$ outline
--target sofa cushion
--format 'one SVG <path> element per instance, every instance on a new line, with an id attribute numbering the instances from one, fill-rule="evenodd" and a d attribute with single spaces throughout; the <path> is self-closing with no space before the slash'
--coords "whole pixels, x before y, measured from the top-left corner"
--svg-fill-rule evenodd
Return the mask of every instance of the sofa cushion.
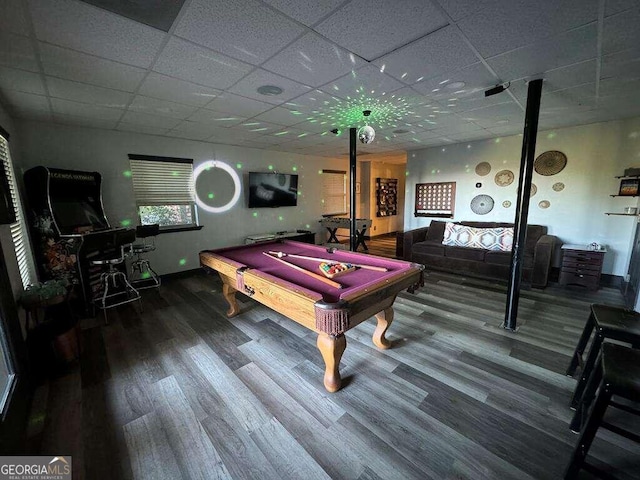
<path id="1" fill-rule="evenodd" d="M 480 228 L 447 222 L 442 243 L 448 246 L 453 246 L 479 248 L 483 248 L 488 250 L 505 251 L 511 251 L 513 240 L 513 228 L 495 227 L 497 228 Z"/>
<path id="2" fill-rule="evenodd" d="M 485 262 L 489 264 L 500 265 L 510 265 L 511 257 L 511 252 L 491 251 L 487 251 L 485 257 Z"/>
<path id="3" fill-rule="evenodd" d="M 470 260 L 481 262 L 484 262 L 486 250 L 478 248 L 465 247 L 451 246 L 446 246 L 445 251 L 445 256 L 451 258 Z"/>
<path id="4" fill-rule="evenodd" d="M 444 256 L 444 247 L 441 242 L 436 240 L 437 241 L 426 241 L 415 243 L 412 248 L 414 252 L 421 254 L 430 255 Z"/>
<path id="5" fill-rule="evenodd" d="M 445 230 L 445 227 L 448 222 L 440 221 L 436 220 L 432 220 L 429 226 L 426 237 L 425 239 L 435 241 L 441 242 L 443 238 Z"/>

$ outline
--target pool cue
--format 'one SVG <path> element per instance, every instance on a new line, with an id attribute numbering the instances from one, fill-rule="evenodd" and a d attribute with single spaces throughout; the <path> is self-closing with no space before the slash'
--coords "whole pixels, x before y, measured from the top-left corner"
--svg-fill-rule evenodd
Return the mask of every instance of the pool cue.
<path id="1" fill-rule="evenodd" d="M 282 263 L 287 266 L 292 268 L 327 284 L 335 288 L 342 289 L 343 287 L 341 284 L 323 276 L 309 271 L 303 268 L 283 260 L 272 255 L 266 252 L 261 252 L 265 255 L 277 261 Z"/>
<path id="2" fill-rule="evenodd" d="M 339 261 L 321 258 L 306 256 L 291 254 L 280 252 L 269 251 L 269 254 L 281 256 L 288 256 L 294 258 L 310 260 L 322 262 L 337 263 L 343 263 Z M 372 270 L 377 271 L 386 272 L 389 270 L 386 268 L 367 265 L 357 264 L 351 264 L 352 265 L 364 269 Z M 345 263 L 350 263 L 349 261 Z"/>

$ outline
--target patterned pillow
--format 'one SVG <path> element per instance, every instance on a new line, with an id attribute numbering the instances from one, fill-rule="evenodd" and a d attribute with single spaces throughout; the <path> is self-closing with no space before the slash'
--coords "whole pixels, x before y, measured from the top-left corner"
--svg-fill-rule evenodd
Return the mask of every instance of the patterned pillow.
<path id="1" fill-rule="evenodd" d="M 511 251 L 513 242 L 513 227 L 481 228 L 473 227 L 456 224 L 451 222 L 447 222 L 442 243 L 443 245 L 465 247 L 480 248 L 493 251 Z"/>

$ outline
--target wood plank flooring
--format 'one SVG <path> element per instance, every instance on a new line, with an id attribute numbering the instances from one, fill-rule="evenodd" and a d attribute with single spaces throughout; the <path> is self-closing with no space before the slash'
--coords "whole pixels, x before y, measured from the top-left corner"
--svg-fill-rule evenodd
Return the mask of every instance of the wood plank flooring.
<path id="1" fill-rule="evenodd" d="M 38 390 L 32 416 L 31 441 L 34 453 L 73 455 L 74 479 L 216 479 L 559 479 L 577 437 L 567 430 L 572 413 L 568 406 L 575 381 L 563 374 L 592 302 L 622 304 L 621 294 L 606 287 L 595 293 L 556 287 L 521 292 L 518 333 L 503 331 L 505 286 L 441 273 L 428 273 L 425 286 L 415 294 L 401 293 L 394 304 L 395 318 L 388 335 L 394 347 L 382 352 L 370 344 L 375 322 L 366 322 L 347 333 L 347 348 L 340 365 L 345 387 L 331 395 L 322 386 L 323 365 L 314 333 L 240 294 L 241 315 L 228 320 L 219 280 L 204 274 L 165 281 L 159 291 L 144 291 L 144 312 L 129 304 L 109 311 L 110 325 L 95 324 L 83 330 L 84 353 L 79 364 L 66 375 L 53 379 Z M 640 448 L 604 430 L 592 446 L 593 461 L 623 479 L 640 478 Z M 638 422 L 616 412 L 610 420 L 638 427 Z"/>

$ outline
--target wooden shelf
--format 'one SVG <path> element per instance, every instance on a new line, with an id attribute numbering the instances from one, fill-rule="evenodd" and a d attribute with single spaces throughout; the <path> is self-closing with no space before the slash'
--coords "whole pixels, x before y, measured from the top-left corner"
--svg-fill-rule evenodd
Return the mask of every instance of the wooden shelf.
<path id="1" fill-rule="evenodd" d="M 624 178 L 640 178 L 640 175 L 636 175 L 626 176 L 622 175 L 624 176 L 616 176 L 615 178 L 619 179 Z"/>
<path id="2" fill-rule="evenodd" d="M 625 197 L 632 198 L 640 196 L 640 195 L 610 195 L 610 197 Z"/>
<path id="3" fill-rule="evenodd" d="M 605 212 L 606 215 L 610 215 L 627 216 L 638 216 L 638 214 L 635 214 L 619 213 Z"/>

